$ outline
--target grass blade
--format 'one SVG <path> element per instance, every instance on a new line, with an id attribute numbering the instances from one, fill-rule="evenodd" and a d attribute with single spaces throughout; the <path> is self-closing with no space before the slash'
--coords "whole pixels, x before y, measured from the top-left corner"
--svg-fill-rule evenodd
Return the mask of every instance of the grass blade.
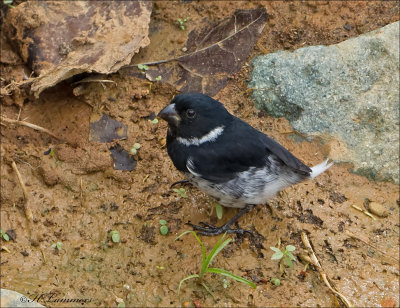
<path id="1" fill-rule="evenodd" d="M 193 274 L 195 275 L 190 275 L 184 278 L 180 281 L 178 289 L 178 294 L 180 290 L 183 282 L 190 279 L 196 278 L 200 278 L 201 277 L 197 274 Z"/>
<path id="2" fill-rule="evenodd" d="M 207 272 L 214 273 L 226 276 L 239 282 L 245 283 L 254 289 L 256 288 L 256 284 L 242 277 L 236 275 L 228 271 L 218 268 L 209 268 L 208 267 Z"/>
<path id="3" fill-rule="evenodd" d="M 226 235 L 226 232 L 218 241 L 213 248 L 207 257 L 205 261 L 206 262 L 203 262 L 200 275 L 202 276 L 206 272 L 209 265 L 213 259 L 228 243 L 232 241 L 231 237 L 223 242 L 224 239 Z"/>
<path id="4" fill-rule="evenodd" d="M 200 245 L 202 250 L 202 262 L 203 264 L 206 259 L 206 251 L 204 245 L 200 239 L 195 231 L 188 230 L 179 235 L 175 240 L 175 241 L 177 240 L 184 235 L 189 233 L 193 234 L 196 239 Z"/>

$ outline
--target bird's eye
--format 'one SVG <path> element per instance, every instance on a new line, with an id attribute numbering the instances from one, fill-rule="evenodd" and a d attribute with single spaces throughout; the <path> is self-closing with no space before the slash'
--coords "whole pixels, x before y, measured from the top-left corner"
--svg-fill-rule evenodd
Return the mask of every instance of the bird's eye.
<path id="1" fill-rule="evenodd" d="M 188 109 L 186 112 L 187 117 L 190 118 L 194 118 L 196 114 L 196 112 L 192 109 Z"/>

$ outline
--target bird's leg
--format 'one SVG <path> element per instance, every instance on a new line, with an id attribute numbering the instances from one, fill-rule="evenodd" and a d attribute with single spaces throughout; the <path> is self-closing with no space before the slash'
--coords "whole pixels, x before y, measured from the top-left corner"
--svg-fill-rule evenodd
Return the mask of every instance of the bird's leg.
<path id="1" fill-rule="evenodd" d="M 230 226 L 236 222 L 237 222 L 239 218 L 250 211 L 254 206 L 255 205 L 246 205 L 244 208 L 240 209 L 240 211 L 231 219 L 225 224 L 223 226 L 219 227 L 213 226 L 213 225 L 202 222 L 200 222 L 200 225 L 195 225 L 190 223 L 186 223 L 191 226 L 192 226 L 194 230 L 199 231 L 200 231 L 199 234 L 207 236 L 213 236 L 221 234 L 226 232 L 227 233 L 232 233 L 243 234 L 248 233 L 252 235 L 253 235 L 251 231 L 242 229 L 231 229 Z"/>
<path id="2" fill-rule="evenodd" d="M 193 185 L 189 182 L 191 181 L 185 180 L 179 180 L 181 181 L 177 181 L 171 184 L 170 188 L 172 188 L 177 185 L 184 184 Z"/>

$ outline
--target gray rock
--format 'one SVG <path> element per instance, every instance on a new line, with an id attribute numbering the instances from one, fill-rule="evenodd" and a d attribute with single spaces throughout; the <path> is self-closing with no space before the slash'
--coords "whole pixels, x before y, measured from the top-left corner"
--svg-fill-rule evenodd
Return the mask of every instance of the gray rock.
<path id="1" fill-rule="evenodd" d="M 1 303 L 0 307 L 13 307 L 11 308 L 18 307 L 46 307 L 31 299 L 30 299 L 24 295 L 19 293 L 18 292 L 6 289 L 1 289 L 0 292 Z"/>
<path id="2" fill-rule="evenodd" d="M 375 31 L 345 41 L 335 45 L 304 47 L 293 52 L 281 51 L 257 57 L 252 62 L 253 68 L 252 77 L 249 87 L 254 89 L 252 96 L 257 108 L 264 109 L 273 117 L 287 117 L 294 129 L 311 136 L 319 136 L 331 144 L 330 157 L 340 162 L 352 162 L 356 172 L 375 180 L 388 180 L 399 184 L 399 22 L 395 22 Z"/>

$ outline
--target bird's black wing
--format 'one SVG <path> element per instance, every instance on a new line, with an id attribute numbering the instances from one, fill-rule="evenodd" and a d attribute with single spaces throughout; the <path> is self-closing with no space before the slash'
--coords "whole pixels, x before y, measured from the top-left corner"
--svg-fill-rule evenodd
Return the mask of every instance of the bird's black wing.
<path id="1" fill-rule="evenodd" d="M 192 149 L 189 154 L 186 164 L 187 170 L 193 174 L 215 183 L 219 183 L 234 179 L 239 172 L 247 171 L 252 167 L 260 168 L 268 166 L 272 162 L 268 158 L 273 155 L 286 165 L 300 173 L 308 176 L 312 170 L 304 164 L 286 149 L 278 143 L 236 117 L 234 121 L 216 141 L 203 144 Z"/>

